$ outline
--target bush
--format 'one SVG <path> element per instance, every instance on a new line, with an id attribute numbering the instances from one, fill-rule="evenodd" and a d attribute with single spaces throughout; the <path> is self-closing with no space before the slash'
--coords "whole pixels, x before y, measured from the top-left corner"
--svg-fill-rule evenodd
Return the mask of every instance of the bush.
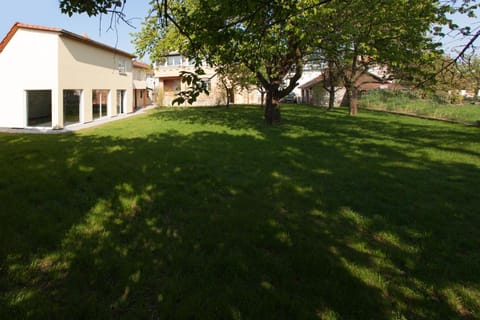
<path id="1" fill-rule="evenodd" d="M 450 103 L 453 104 L 462 104 L 464 100 L 464 96 L 463 96 L 459 94 L 455 94 L 450 96 Z"/>
<path id="2" fill-rule="evenodd" d="M 161 107 L 164 106 L 164 91 L 159 88 L 156 88 L 154 94 L 155 103 L 157 107 Z"/>
<path id="3" fill-rule="evenodd" d="M 433 118 L 444 119 L 459 121 L 475 124 L 480 117 L 480 107 L 472 104 L 479 100 L 473 98 L 467 99 L 460 95 L 437 94 L 432 94 L 427 92 L 415 91 L 372 90 L 362 96 L 359 103 L 360 107 L 419 115 Z"/>

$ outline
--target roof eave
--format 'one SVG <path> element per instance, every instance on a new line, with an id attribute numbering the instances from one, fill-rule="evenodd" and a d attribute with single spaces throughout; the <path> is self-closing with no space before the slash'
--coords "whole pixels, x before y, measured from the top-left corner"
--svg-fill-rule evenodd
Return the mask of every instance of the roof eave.
<path id="1" fill-rule="evenodd" d="M 61 36 L 87 44 L 102 49 L 121 55 L 125 56 L 133 60 L 136 56 L 127 52 L 118 49 L 93 40 L 62 29 L 61 31 L 60 29 L 60 36 Z"/>
<path id="2" fill-rule="evenodd" d="M 19 29 L 24 29 L 41 31 L 57 33 L 61 36 L 64 36 L 84 43 L 90 45 L 127 57 L 131 59 L 135 58 L 135 55 L 126 52 L 82 36 L 78 35 L 74 33 L 63 29 L 32 25 L 16 22 L 9 31 L 4 38 L 0 43 L 0 54 Z"/>

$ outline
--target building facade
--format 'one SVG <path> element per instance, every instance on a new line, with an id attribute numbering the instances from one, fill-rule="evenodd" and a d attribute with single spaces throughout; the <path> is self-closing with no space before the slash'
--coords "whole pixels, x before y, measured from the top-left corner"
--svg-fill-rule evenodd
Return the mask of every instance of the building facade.
<path id="1" fill-rule="evenodd" d="M 180 71 L 195 72 L 195 67 L 194 62 L 177 53 L 171 53 L 162 60 L 156 63 L 154 76 L 157 80 L 156 85 L 156 104 L 163 106 L 171 106 L 178 93 L 188 89 L 188 85 L 182 82 Z M 238 90 L 234 90 L 227 95 L 227 89 L 221 81 L 214 68 L 204 65 L 202 69 L 206 72 L 201 78 L 210 94 L 200 94 L 192 106 L 209 106 L 226 105 L 228 101 L 231 104 L 261 104 L 261 94 L 253 85 L 250 89 Z"/>
<path id="2" fill-rule="evenodd" d="M 329 93 L 325 87 L 325 76 L 322 74 L 299 86 L 301 93 L 301 102 L 304 103 L 324 107 L 328 106 L 329 100 Z M 401 90 L 403 87 L 391 81 L 381 77 L 373 73 L 367 72 L 358 75 L 355 80 L 355 85 L 360 95 L 374 89 Z M 348 105 L 348 98 L 347 89 L 343 85 L 343 81 L 340 81 L 335 88 L 334 106 Z"/>
<path id="3" fill-rule="evenodd" d="M 137 61 L 133 61 L 133 102 L 135 110 L 139 108 L 146 107 L 152 103 L 152 88 L 148 85 L 147 81 L 147 77 L 150 73 L 150 66 L 144 63 Z"/>
<path id="4" fill-rule="evenodd" d="M 16 23 L 10 30 L 0 44 L 0 98 L 0 127 L 26 128 L 31 127 L 62 128 L 69 124 L 90 122 L 98 118 L 115 116 L 119 114 L 132 112 L 134 108 L 133 99 L 133 55 L 62 29 Z"/>

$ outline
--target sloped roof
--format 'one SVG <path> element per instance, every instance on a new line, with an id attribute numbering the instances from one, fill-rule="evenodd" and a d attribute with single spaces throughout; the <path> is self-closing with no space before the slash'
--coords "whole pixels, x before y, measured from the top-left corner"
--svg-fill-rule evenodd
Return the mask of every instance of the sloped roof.
<path id="1" fill-rule="evenodd" d="M 377 75 L 367 72 L 362 74 L 356 79 L 356 83 L 359 87 L 360 90 L 370 90 L 376 88 L 380 86 L 387 88 L 404 88 L 398 84 L 394 84 L 390 82 L 386 82 L 386 81 Z M 311 87 L 320 82 L 325 81 L 325 75 L 319 75 L 311 80 L 299 86 L 299 88 L 303 89 L 307 89 Z"/>
<path id="2" fill-rule="evenodd" d="M 133 61 L 133 66 L 135 67 L 149 70 L 150 69 L 150 65 L 147 64 L 139 61 Z"/>
<path id="3" fill-rule="evenodd" d="M 0 54 L 8 44 L 15 34 L 19 29 L 25 29 L 41 31 L 56 33 L 60 35 L 86 44 L 95 47 L 109 51 L 118 54 L 126 56 L 130 58 L 134 58 L 135 56 L 131 54 L 113 47 L 104 44 L 93 40 L 84 36 L 79 35 L 69 31 L 62 29 L 28 24 L 16 22 L 9 31 L 4 38 L 0 43 Z"/>
<path id="4" fill-rule="evenodd" d="M 299 88 L 304 89 L 308 88 L 318 83 L 323 81 L 324 80 L 324 76 L 322 75 L 320 75 L 310 80 L 299 86 Z"/>

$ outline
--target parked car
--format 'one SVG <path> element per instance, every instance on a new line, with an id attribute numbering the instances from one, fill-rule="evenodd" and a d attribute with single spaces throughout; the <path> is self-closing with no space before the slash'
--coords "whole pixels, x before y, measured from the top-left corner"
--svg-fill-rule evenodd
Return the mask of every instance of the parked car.
<path id="1" fill-rule="evenodd" d="M 297 101 L 295 93 L 292 92 L 290 93 L 280 100 L 281 102 L 286 103 L 296 103 Z"/>

